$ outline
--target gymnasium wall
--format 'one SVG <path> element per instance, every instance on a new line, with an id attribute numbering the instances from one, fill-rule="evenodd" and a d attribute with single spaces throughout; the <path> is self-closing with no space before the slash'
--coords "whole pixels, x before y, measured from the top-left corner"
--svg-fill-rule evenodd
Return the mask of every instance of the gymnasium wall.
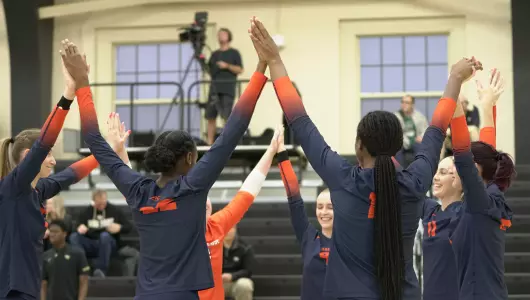
<path id="1" fill-rule="evenodd" d="M 193 21 L 194 11 L 209 10 L 210 35 L 207 42 L 213 49 L 217 46 L 214 33 L 219 27 L 227 27 L 234 32 L 233 46 L 241 51 L 245 66 L 245 72 L 240 78 L 249 78 L 257 61 L 253 48 L 247 36 L 248 20 L 251 15 L 258 15 L 273 34 L 283 34 L 287 46 L 281 51 L 290 75 L 301 90 L 306 108 L 321 132 L 332 147 L 342 154 L 353 153 L 356 126 L 361 117 L 359 50 L 357 35 L 377 35 L 449 33 L 448 54 L 449 63 L 454 62 L 464 56 L 474 55 L 482 60 L 487 68 L 497 67 L 503 71 L 508 84 L 498 109 L 498 144 L 505 152 L 514 153 L 514 127 L 512 75 L 512 40 L 509 20 L 510 8 L 507 0 L 484 0 L 472 10 L 459 8 L 459 1 L 451 0 L 454 5 L 437 6 L 436 1 L 428 0 L 421 4 L 391 1 L 319 1 L 260 3 L 233 1 L 222 4 L 197 2 L 136 6 L 55 18 L 54 53 L 59 50 L 59 41 L 65 37 L 75 41 L 85 51 L 92 66 L 91 82 L 114 82 L 114 44 L 174 41 L 178 39 L 176 28 L 186 25 Z M 255 134 L 281 121 L 281 111 L 270 84 L 262 95 L 251 124 L 251 129 Z M 114 109 L 114 92 L 108 88 L 95 88 L 94 92 L 100 124 L 104 125 L 104 117 Z M 53 62 L 53 95 L 60 95 L 63 87 L 59 55 L 55 55 Z M 79 118 L 76 106 L 68 117 L 65 128 L 79 129 Z M 463 90 L 472 103 L 476 102 L 474 83 L 469 83 Z M 489 7 L 486 13 L 480 11 L 483 7 Z"/>
<path id="2" fill-rule="evenodd" d="M 3 6 L 0 5 L 0 137 L 11 136 L 11 95 L 10 91 L 11 89 L 9 48 Z"/>

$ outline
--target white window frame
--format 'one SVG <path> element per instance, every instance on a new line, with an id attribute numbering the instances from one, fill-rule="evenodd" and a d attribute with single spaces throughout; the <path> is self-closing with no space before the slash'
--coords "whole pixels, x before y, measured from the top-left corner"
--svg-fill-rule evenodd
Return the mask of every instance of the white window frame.
<path id="1" fill-rule="evenodd" d="M 379 36 L 438 35 L 443 34 L 448 36 L 448 62 L 449 68 L 454 61 L 465 55 L 465 19 L 461 17 L 438 17 L 431 18 L 417 17 L 409 18 L 371 19 L 341 20 L 339 25 L 340 31 L 340 109 L 340 136 L 355 137 L 357 125 L 361 118 L 361 99 L 388 98 L 401 98 L 405 92 L 399 92 L 361 93 L 361 80 L 360 45 L 359 38 L 367 36 Z M 444 91 L 412 91 L 406 93 L 418 98 L 440 97 Z M 339 149 L 346 149 L 351 148 L 352 140 L 348 138 L 340 139 Z"/>

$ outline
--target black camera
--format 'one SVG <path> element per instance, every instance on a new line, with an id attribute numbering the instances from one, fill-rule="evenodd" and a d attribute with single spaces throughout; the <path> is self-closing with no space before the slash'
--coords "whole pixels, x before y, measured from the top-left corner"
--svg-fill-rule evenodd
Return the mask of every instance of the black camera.
<path id="1" fill-rule="evenodd" d="M 200 56 L 205 45 L 206 37 L 206 26 L 208 19 L 208 12 L 195 12 L 195 19 L 194 23 L 189 26 L 179 29 L 182 31 L 179 35 L 179 40 L 182 42 L 191 42 L 196 56 Z"/>

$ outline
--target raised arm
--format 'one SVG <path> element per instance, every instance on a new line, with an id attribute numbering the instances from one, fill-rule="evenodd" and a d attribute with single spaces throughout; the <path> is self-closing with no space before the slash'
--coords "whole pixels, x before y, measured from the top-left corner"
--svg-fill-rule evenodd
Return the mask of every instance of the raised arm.
<path id="1" fill-rule="evenodd" d="M 187 188 L 183 188 L 181 192 L 193 192 L 208 191 L 217 179 L 238 143 L 241 139 L 248 127 L 258 99 L 268 78 L 264 75 L 266 64 L 260 61 L 251 79 L 249 84 L 234 107 L 222 133 L 216 140 L 209 150 L 205 153 L 197 163 L 184 178 Z"/>
<path id="2" fill-rule="evenodd" d="M 433 177 L 436 172 L 446 132 L 456 107 L 456 100 L 459 96 L 462 83 L 469 79 L 473 74 L 475 69 L 482 69 L 481 64 L 473 59 L 463 59 L 452 66 L 451 72 L 443 96 L 439 101 L 433 114 L 431 124 L 424 134 L 421 144 L 421 149 L 413 161 L 406 170 L 413 178 L 417 185 L 418 191 L 422 194 L 426 193 L 431 185 Z"/>
<path id="3" fill-rule="evenodd" d="M 480 141 L 487 143 L 496 148 L 496 103 L 503 91 L 504 81 L 500 73 L 496 68 L 490 71 L 489 84 L 484 88 L 482 84 L 478 81 L 476 83 L 482 110 L 482 120 L 480 132 Z"/>
<path id="4" fill-rule="evenodd" d="M 88 79 L 87 65 L 76 46 L 72 43 L 68 41 L 63 41 L 63 46 L 62 57 L 69 72 L 75 80 L 77 89 L 76 94 L 78 101 L 80 113 L 82 134 L 92 153 L 100 164 L 107 175 L 125 197 L 130 205 L 135 205 L 131 201 L 137 198 L 142 186 L 153 181 L 132 170 L 125 164 L 101 135 L 100 130 Z"/>
<path id="5" fill-rule="evenodd" d="M 489 197 L 484 182 L 480 176 L 474 162 L 471 147 L 470 137 L 463 108 L 460 103 L 458 103 L 451 123 L 453 151 L 456 169 L 461 179 L 465 198 L 465 207 L 468 212 L 477 213 L 483 212 L 487 210 L 489 201 Z"/>
<path id="6" fill-rule="evenodd" d="M 94 156 L 91 155 L 74 163 L 64 170 L 45 178 L 41 178 L 37 183 L 36 189 L 41 195 L 43 200 L 51 198 L 67 188 L 71 185 L 79 181 L 90 174 L 98 165 L 98 163 Z"/>
<path id="7" fill-rule="evenodd" d="M 210 217 L 214 222 L 221 225 L 225 233 L 226 233 L 241 220 L 252 204 L 255 198 L 259 193 L 269 171 L 276 152 L 278 147 L 277 139 L 280 134 L 280 128 L 283 132 L 283 127 L 279 127 L 276 130 L 270 145 L 260 160 L 245 180 L 240 189 L 230 203 L 221 210 L 217 212 Z"/>
<path id="8" fill-rule="evenodd" d="M 344 166 L 350 166 L 349 162 L 342 158 L 339 154 L 332 150 L 307 114 L 300 97 L 287 74 L 286 68 L 282 61 L 277 47 L 267 31 L 261 22 L 254 17 L 251 21 L 250 35 L 257 51 L 262 53 L 267 60 L 277 96 L 288 123 L 293 131 L 295 138 L 300 144 L 303 149 L 306 156 L 314 169 L 330 188 L 338 187 L 339 183 L 339 169 Z"/>

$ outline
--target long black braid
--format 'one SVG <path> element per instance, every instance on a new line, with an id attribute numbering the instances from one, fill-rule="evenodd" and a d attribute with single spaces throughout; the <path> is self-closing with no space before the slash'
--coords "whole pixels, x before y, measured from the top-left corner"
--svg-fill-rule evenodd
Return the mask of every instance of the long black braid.
<path id="1" fill-rule="evenodd" d="M 403 286 L 405 278 L 404 255 L 402 237 L 401 206 L 395 167 L 391 157 L 395 155 L 403 146 L 403 132 L 399 121 L 394 114 L 383 111 L 375 111 L 367 114 L 360 122 L 357 129 L 357 136 L 370 155 L 375 157 L 374 177 L 376 198 L 374 220 L 374 239 L 376 275 L 379 281 L 382 300 L 402 300 Z"/>

